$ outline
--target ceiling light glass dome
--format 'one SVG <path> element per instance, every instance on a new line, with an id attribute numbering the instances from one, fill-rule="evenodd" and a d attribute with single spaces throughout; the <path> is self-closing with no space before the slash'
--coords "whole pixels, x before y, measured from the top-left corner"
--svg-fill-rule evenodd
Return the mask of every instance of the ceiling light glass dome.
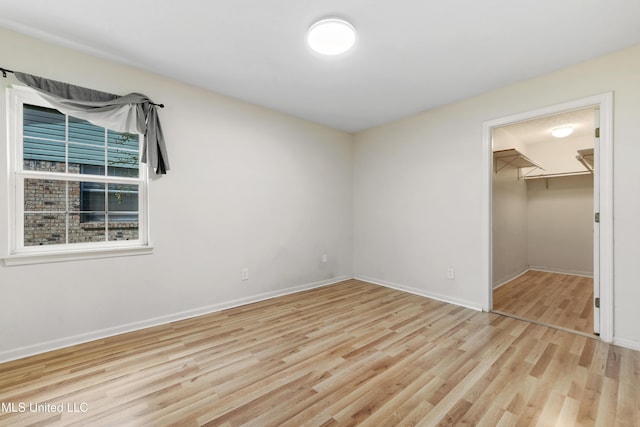
<path id="1" fill-rule="evenodd" d="M 551 132 L 552 135 L 557 138 L 563 138 L 573 133 L 573 127 L 569 126 L 564 126 L 562 127 L 554 128 Z"/>
<path id="2" fill-rule="evenodd" d="M 330 18 L 320 20 L 312 25 L 307 32 L 306 40 L 308 44 L 314 51 L 323 55 L 333 56 L 341 54 L 349 50 L 354 46 L 356 39 L 356 33 L 354 27 L 347 21 L 337 18 Z"/>

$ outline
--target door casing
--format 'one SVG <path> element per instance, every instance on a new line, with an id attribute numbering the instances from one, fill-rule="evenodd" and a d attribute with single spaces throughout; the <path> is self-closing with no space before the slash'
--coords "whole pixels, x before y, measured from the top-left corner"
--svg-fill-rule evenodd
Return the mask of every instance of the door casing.
<path id="1" fill-rule="evenodd" d="M 613 91 L 600 94 L 492 120 L 483 123 L 483 171 L 482 178 L 483 206 L 482 210 L 483 220 L 483 280 L 486 291 L 486 296 L 482 307 L 484 311 L 491 311 L 493 307 L 492 264 L 493 253 L 492 232 L 492 191 L 493 169 L 492 130 L 497 127 L 513 124 L 569 111 L 593 107 L 599 109 L 599 125 L 600 129 L 597 182 L 593 183 L 599 197 L 600 229 L 598 247 L 599 268 L 594 268 L 594 272 L 599 271 L 600 301 L 599 319 L 600 339 L 609 343 L 613 341 L 613 175 Z"/>

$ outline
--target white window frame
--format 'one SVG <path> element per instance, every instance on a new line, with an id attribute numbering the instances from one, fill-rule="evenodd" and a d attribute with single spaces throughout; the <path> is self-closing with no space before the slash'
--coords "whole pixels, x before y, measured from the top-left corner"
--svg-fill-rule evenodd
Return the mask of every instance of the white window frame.
<path id="1" fill-rule="evenodd" d="M 8 256 L 3 258 L 4 265 L 14 265 L 66 261 L 85 259 L 147 254 L 152 252 L 149 233 L 148 166 L 140 161 L 138 178 L 111 176 L 100 176 L 65 172 L 31 171 L 23 169 L 23 108 L 24 104 L 56 109 L 32 89 L 21 86 L 7 87 L 7 121 L 8 133 L 7 137 L 8 203 Z M 111 183 L 122 184 L 134 184 L 138 186 L 138 239 L 83 243 L 71 243 L 50 245 L 24 246 L 24 181 L 29 178 L 68 181 Z"/>

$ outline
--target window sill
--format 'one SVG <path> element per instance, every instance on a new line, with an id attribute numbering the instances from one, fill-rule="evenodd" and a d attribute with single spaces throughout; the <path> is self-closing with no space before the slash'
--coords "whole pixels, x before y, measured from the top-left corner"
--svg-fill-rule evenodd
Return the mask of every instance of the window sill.
<path id="1" fill-rule="evenodd" d="M 2 259 L 5 266 L 13 266 L 74 261 L 92 259 L 144 255 L 152 254 L 153 250 L 153 246 L 145 246 L 141 247 L 122 247 L 91 249 L 85 249 L 76 251 L 29 253 L 25 253 L 15 254 L 7 256 Z"/>

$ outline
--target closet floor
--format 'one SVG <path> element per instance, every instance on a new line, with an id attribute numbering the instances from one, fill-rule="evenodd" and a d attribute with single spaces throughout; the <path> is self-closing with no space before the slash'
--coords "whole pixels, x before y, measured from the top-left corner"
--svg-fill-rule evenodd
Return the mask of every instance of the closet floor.
<path id="1" fill-rule="evenodd" d="M 593 278 L 531 270 L 498 288 L 493 291 L 493 311 L 540 323 L 593 335 Z"/>

